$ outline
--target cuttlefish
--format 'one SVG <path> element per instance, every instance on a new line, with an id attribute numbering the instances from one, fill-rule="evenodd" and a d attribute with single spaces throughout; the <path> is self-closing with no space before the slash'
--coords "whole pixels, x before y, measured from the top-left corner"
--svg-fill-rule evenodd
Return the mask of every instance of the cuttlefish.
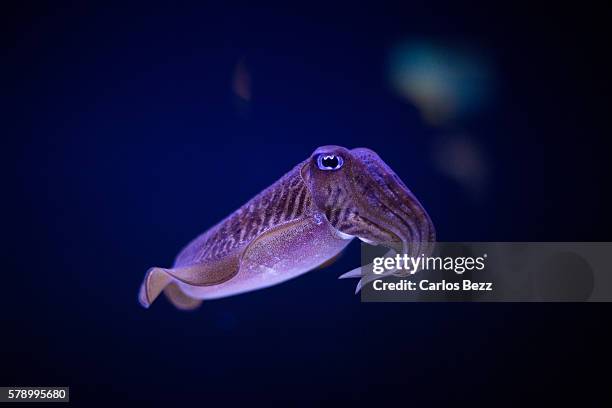
<path id="1" fill-rule="evenodd" d="M 401 180 L 375 152 L 366 148 L 347 149 L 339 146 L 324 146 L 316 149 L 312 155 L 219 223 L 193 240 L 178 254 L 172 268 L 153 267 L 147 271 L 140 289 L 139 300 L 144 307 L 149 307 L 162 291 L 177 308 L 186 310 L 198 307 L 203 300 L 225 297 L 272 286 L 306 273 L 333 259 L 356 237 L 367 243 L 392 247 L 414 257 L 430 251 L 431 244 L 435 241 L 435 231 L 431 220 L 424 208 Z M 360 273 L 352 271 L 342 277 L 360 277 Z"/>

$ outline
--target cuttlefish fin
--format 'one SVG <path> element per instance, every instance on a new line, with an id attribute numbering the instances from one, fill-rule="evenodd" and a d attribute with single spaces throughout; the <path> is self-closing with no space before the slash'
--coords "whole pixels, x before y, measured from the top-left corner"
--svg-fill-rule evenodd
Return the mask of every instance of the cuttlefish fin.
<path id="1" fill-rule="evenodd" d="M 176 282 L 172 282 L 167 285 L 163 291 L 167 298 L 177 309 L 184 310 L 193 310 L 198 308 L 202 304 L 202 300 L 200 299 L 193 298 L 184 293 Z"/>
<path id="2" fill-rule="evenodd" d="M 189 285 L 198 286 L 211 286 L 220 284 L 232 278 L 238 272 L 239 266 L 239 261 L 237 256 L 228 257 L 208 263 L 202 263 L 172 268 L 163 268 L 155 267 L 148 270 L 140 288 L 139 297 L 139 302 L 143 307 L 148 308 L 151 304 L 169 284 L 176 280 Z"/>
<path id="3" fill-rule="evenodd" d="M 140 288 L 139 295 L 139 302 L 143 307 L 148 308 L 154 300 L 155 300 L 168 284 L 172 282 L 172 277 L 164 268 L 150 268 L 147 272 L 144 280 Z"/>

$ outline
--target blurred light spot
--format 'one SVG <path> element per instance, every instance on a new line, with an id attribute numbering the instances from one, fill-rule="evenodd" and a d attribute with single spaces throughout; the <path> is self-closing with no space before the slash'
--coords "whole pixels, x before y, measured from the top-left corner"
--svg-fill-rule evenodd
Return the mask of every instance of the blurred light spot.
<path id="1" fill-rule="evenodd" d="M 490 171 L 486 161 L 485 154 L 478 145 L 467 137 L 459 135 L 454 137 L 445 137 L 439 140 L 434 147 L 433 160 L 438 170 L 442 173 L 453 179 L 466 189 L 469 194 L 476 198 L 480 198 L 484 192 L 489 176 Z"/>
<path id="2" fill-rule="evenodd" d="M 243 59 L 236 64 L 232 78 L 232 92 L 234 96 L 234 106 L 239 117 L 246 119 L 250 117 L 251 113 L 251 107 L 250 105 L 252 97 L 251 84 L 251 76 L 247 67 Z"/>
<path id="3" fill-rule="evenodd" d="M 251 101 L 251 79 L 250 74 L 243 59 L 236 64 L 232 81 L 232 89 L 235 95 L 244 101 L 247 102 Z"/>
<path id="4" fill-rule="evenodd" d="M 459 49 L 455 49 L 423 41 L 418 42 L 414 41 L 400 44 L 391 50 L 388 65 L 389 80 L 394 90 L 400 95 L 415 105 L 430 124 L 437 125 L 478 111 L 490 100 L 493 83 L 493 76 L 490 68 L 481 56 Z"/>

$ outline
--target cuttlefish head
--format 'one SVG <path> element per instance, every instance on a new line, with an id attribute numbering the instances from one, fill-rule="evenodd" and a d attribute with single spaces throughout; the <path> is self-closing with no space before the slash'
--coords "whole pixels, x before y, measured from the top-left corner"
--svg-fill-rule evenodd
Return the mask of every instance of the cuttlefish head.
<path id="1" fill-rule="evenodd" d="M 427 255 L 431 253 L 435 239 L 435 231 L 432 221 L 423 207 L 409 189 L 382 159 L 372 150 L 364 148 L 348 149 L 338 146 L 325 146 L 317 148 L 302 169 L 302 176 L 309 188 L 316 208 L 323 213 L 333 228 L 343 237 L 357 237 L 368 243 L 394 247 L 411 256 Z"/>

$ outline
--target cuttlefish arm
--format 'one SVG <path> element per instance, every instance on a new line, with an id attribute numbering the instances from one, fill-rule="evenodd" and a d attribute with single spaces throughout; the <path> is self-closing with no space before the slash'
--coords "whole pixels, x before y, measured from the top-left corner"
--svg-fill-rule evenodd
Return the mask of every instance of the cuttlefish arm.
<path id="1" fill-rule="evenodd" d="M 390 275 L 401 276 L 403 272 L 394 268 L 386 271 L 382 274 L 375 274 L 373 271 L 373 264 L 369 262 L 369 264 L 355 268 L 339 276 L 338 279 L 348 279 L 355 278 L 360 279 L 355 290 L 356 295 L 364 286 L 373 281 Z M 392 248 L 383 256 L 393 258 L 398 252 Z"/>
<path id="2" fill-rule="evenodd" d="M 427 251 L 435 236 L 432 223 L 423 208 L 390 168 L 373 151 L 366 149 L 347 149 L 337 146 L 325 146 L 316 150 L 310 158 L 299 164 L 286 175 L 208 231 L 196 238 L 180 252 L 172 268 L 153 267 L 147 271 L 139 293 L 140 303 L 147 308 L 162 292 L 179 309 L 188 310 L 198 307 L 203 300 L 224 297 L 272 286 L 305 273 L 334 259 L 354 237 L 376 244 L 387 244 L 405 253 L 415 254 Z M 352 271 L 342 277 L 357 277 L 357 272 Z"/>

